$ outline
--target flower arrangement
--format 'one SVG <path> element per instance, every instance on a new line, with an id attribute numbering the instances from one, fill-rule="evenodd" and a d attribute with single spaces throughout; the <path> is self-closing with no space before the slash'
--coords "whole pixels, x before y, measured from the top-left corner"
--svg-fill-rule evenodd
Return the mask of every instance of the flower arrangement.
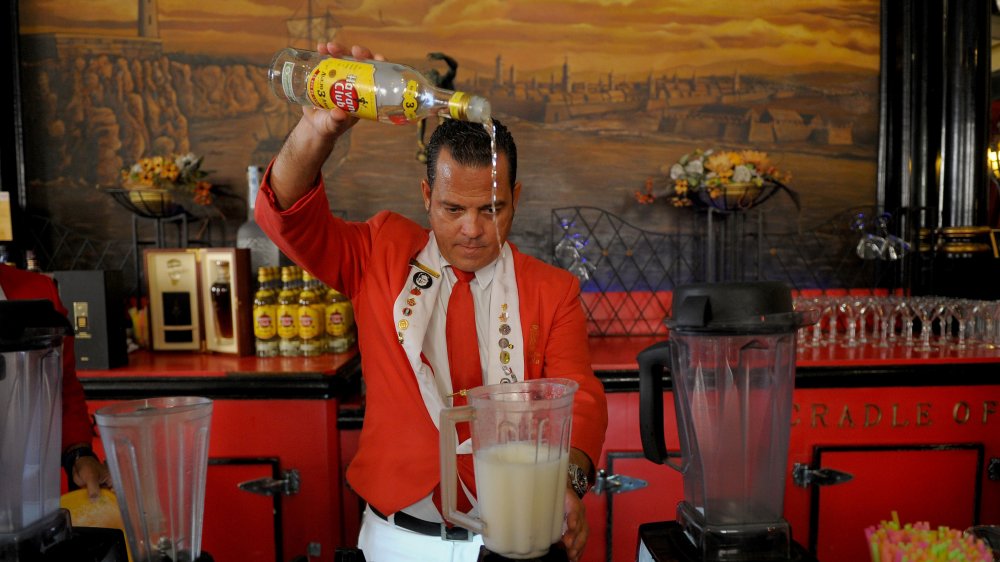
<path id="1" fill-rule="evenodd" d="M 209 173 L 201 169 L 203 157 L 198 157 L 192 153 L 181 155 L 143 157 L 130 167 L 122 169 L 121 176 L 123 187 L 128 190 L 163 189 L 189 193 L 196 204 L 206 206 L 214 203 L 213 184 L 205 179 Z"/>
<path id="2" fill-rule="evenodd" d="M 737 210 L 751 207 L 764 201 L 780 189 L 786 191 L 798 207 L 798 195 L 784 184 L 790 179 L 790 173 L 780 170 L 771 163 L 766 152 L 752 150 L 730 151 L 698 149 L 684 155 L 675 163 L 665 166 L 662 170 L 669 179 L 666 187 L 657 191 L 654 178 L 647 178 L 644 191 L 635 191 L 635 198 L 639 203 L 650 204 L 664 196 L 675 207 L 698 206 L 710 206 L 723 210 Z"/>

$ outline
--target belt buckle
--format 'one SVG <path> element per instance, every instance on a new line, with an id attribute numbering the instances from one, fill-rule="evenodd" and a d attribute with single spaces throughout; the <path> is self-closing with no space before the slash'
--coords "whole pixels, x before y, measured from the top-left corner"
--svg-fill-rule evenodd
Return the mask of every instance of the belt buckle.
<path id="1" fill-rule="evenodd" d="M 442 540 L 454 542 L 467 542 L 472 540 L 472 533 L 467 529 L 460 527 L 448 527 L 445 523 L 441 523 L 441 536 Z"/>

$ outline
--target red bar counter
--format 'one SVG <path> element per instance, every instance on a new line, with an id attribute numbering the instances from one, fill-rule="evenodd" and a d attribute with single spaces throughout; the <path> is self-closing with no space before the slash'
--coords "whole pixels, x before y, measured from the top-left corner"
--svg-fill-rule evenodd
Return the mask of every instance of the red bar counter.
<path id="1" fill-rule="evenodd" d="M 784 516 L 791 523 L 795 540 L 824 562 L 867 559 L 863 529 L 897 513 L 903 521 L 923 520 L 960 529 L 976 523 L 1000 524 L 1000 351 L 978 347 L 960 352 L 950 347 L 924 354 L 909 348 L 839 347 L 799 348 Z M 131 355 L 128 368 L 80 372 L 92 411 L 109 401 L 156 395 L 196 394 L 216 399 L 210 450 L 210 488 L 205 520 L 205 549 L 214 554 L 238 552 L 241 560 L 286 560 L 316 549 L 327 560 L 338 545 L 354 545 L 359 525 L 360 501 L 343 483 L 342 470 L 353 454 L 364 415 L 357 353 L 306 358 L 257 359 L 252 357 L 141 352 Z M 638 417 L 638 377 L 636 355 L 661 337 L 596 337 L 590 343 L 593 366 L 609 394 L 609 426 L 604 449 L 596 464 L 608 474 L 642 479 L 648 486 L 631 492 L 586 496 L 591 535 L 584 558 L 585 562 L 635 560 L 639 524 L 674 519 L 675 504 L 683 497 L 680 473 L 643 459 Z M 263 497 L 236 489 L 235 483 L 292 469 L 299 469 L 302 491 L 292 496 Z M 854 474 L 850 482 L 831 486 L 797 486 L 791 476 L 795 465 L 839 470 Z M 672 451 L 678 447 L 672 397 L 665 395 L 665 433 Z M 664 388 L 670 393 L 669 373 L 664 375 Z"/>

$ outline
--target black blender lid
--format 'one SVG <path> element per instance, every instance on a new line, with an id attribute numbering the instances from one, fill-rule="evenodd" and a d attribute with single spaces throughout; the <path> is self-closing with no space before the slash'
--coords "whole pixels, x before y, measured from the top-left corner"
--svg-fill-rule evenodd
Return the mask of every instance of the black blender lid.
<path id="1" fill-rule="evenodd" d="M 0 342 L 8 342 L 37 337 L 66 336 L 73 335 L 72 326 L 67 318 L 58 312 L 51 301 L 44 299 L 35 300 L 0 300 Z"/>
<path id="2" fill-rule="evenodd" d="M 678 332 L 714 332 L 726 334 L 762 334 L 792 332 L 801 327 L 813 323 L 806 314 L 794 311 L 791 289 L 784 283 L 764 281 L 760 282 L 733 282 L 692 284 L 679 286 L 673 290 L 672 316 L 666 320 L 667 327 Z"/>

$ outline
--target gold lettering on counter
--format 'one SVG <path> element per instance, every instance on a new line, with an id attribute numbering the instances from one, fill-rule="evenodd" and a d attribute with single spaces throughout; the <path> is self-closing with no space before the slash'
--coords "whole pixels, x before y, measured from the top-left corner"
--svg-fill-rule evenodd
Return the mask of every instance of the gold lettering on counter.
<path id="1" fill-rule="evenodd" d="M 847 427 L 852 428 L 855 426 L 852 418 L 850 412 L 849 406 L 845 405 L 839 421 L 838 422 L 838 427 Z"/>
<path id="2" fill-rule="evenodd" d="M 890 428 L 915 428 L 930 427 L 947 421 L 946 415 L 950 405 L 951 422 L 959 426 L 970 424 L 980 425 L 997 424 L 1000 419 L 1000 400 L 985 400 L 980 403 L 960 400 L 947 406 L 935 408 L 934 402 L 894 403 L 883 405 L 869 402 L 861 404 L 833 404 L 816 402 L 807 404 L 792 403 L 791 427 L 802 425 L 804 415 L 808 415 L 809 427 L 816 429 L 834 428 L 839 429 L 870 429 L 882 427 L 886 420 Z M 935 420 L 934 411 L 939 411 L 939 418 Z M 889 414 L 884 421 L 883 411 Z M 835 426 L 833 416 L 837 416 Z"/>
<path id="3" fill-rule="evenodd" d="M 899 422 L 898 417 L 899 404 L 892 404 L 892 427 L 905 427 L 909 425 L 909 420 L 903 420 L 902 423 Z"/>
<path id="4" fill-rule="evenodd" d="M 984 425 L 988 422 L 989 416 L 997 413 L 997 408 L 998 402 L 994 400 L 987 400 L 983 402 L 984 408 L 982 420 Z"/>
<path id="5" fill-rule="evenodd" d="M 916 426 L 928 426 L 932 425 L 930 418 L 930 409 L 932 405 L 930 403 L 920 402 L 917 405 L 917 415 Z"/>
<path id="6" fill-rule="evenodd" d="M 881 422 L 882 418 L 881 409 L 876 404 L 866 403 L 864 407 L 865 414 L 864 419 L 865 419 L 864 426 L 866 428 L 876 426 Z"/>
<path id="7" fill-rule="evenodd" d="M 827 427 L 825 417 L 828 411 L 827 405 L 823 404 L 814 403 L 811 408 L 812 414 L 811 413 L 812 420 L 811 425 L 813 428 L 820 427 Z"/>
<path id="8" fill-rule="evenodd" d="M 955 404 L 953 411 L 953 419 L 959 424 L 964 424 L 968 422 L 971 416 L 971 409 L 966 402 L 962 401 Z"/>

